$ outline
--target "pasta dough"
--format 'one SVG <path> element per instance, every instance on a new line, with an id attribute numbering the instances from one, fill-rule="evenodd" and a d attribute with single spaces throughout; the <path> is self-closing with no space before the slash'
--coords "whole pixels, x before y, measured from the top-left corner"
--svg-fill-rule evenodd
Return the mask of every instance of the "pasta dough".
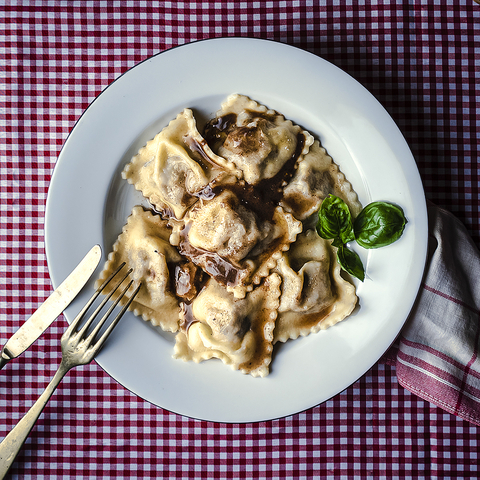
<path id="1" fill-rule="evenodd" d="M 282 291 L 278 317 L 275 329 L 275 342 L 279 341 L 283 342 L 313 333 L 329 327 L 342 320 L 351 314 L 357 303 L 357 299 L 354 286 L 341 277 L 339 265 L 335 253 L 335 249 L 329 241 L 323 239 L 313 230 L 308 230 L 297 237 L 297 242 L 282 257 L 277 263 L 276 270 L 282 278 Z"/>
<path id="2" fill-rule="evenodd" d="M 273 177 L 278 174 L 288 161 L 292 159 L 294 163 L 299 162 L 308 151 L 310 146 L 313 142 L 313 138 L 310 134 L 286 119 L 280 114 L 263 106 L 243 95 L 231 95 L 224 103 L 221 109 L 207 127 L 207 136 L 216 152 L 236 165 L 243 173 L 245 181 L 250 184 L 256 184 L 264 179 Z"/>
<path id="3" fill-rule="evenodd" d="M 133 269 L 132 278 L 134 282 L 130 288 L 131 292 L 142 282 L 142 287 L 129 308 L 137 315 L 166 331 L 175 332 L 179 329 L 179 317 L 180 311 L 179 302 L 171 286 L 171 266 L 181 261 L 181 257 L 177 250 L 169 244 L 169 229 L 165 220 L 139 206 L 134 208 L 121 234 L 115 243 L 102 272 L 96 284 L 97 289 L 124 261 L 127 268 Z M 113 286 L 109 284 L 103 293 L 109 294 Z M 112 298 L 119 296 L 117 291 Z"/>
<path id="4" fill-rule="evenodd" d="M 355 193 L 345 176 L 317 140 L 315 140 L 309 151 L 299 165 L 292 179 L 284 189 L 282 199 L 280 203 L 286 210 L 290 212 L 298 219 L 303 221 L 319 210 L 323 199 L 332 194 L 343 199 L 349 207 L 353 216 L 357 216 L 361 210 L 361 206 Z"/>
<path id="5" fill-rule="evenodd" d="M 185 109 L 139 151 L 125 167 L 121 175 L 145 196 L 154 210 L 136 206 L 113 247 L 98 283 L 102 282 L 124 261 L 133 271 L 134 289 L 141 281 L 142 287 L 131 308 L 135 314 L 169 332 L 176 333 L 174 358 L 198 362 L 215 358 L 243 373 L 261 377 L 268 375 L 272 358 L 273 344 L 318 332 L 346 318 L 354 309 L 357 301 L 355 287 L 341 276 L 335 248 L 311 229 L 312 219 L 326 196 L 332 193 L 344 199 L 355 217 L 361 209 L 356 194 L 336 164 L 313 136 L 278 113 L 243 95 L 234 94 L 228 97 L 200 135 L 192 110 Z"/>
<path id="6" fill-rule="evenodd" d="M 124 169 L 121 176 L 140 190 L 156 209 L 168 217 L 182 218 L 188 208 L 196 202 L 204 189 L 219 176 L 232 175 L 241 175 L 232 165 L 220 157 L 214 154 L 199 133 L 191 109 L 186 109 L 152 140 L 147 143 Z"/>
<path id="7" fill-rule="evenodd" d="M 212 358 L 218 358 L 234 369 L 256 376 L 266 376 L 269 371 L 268 367 L 271 361 L 273 334 L 279 301 L 280 291 L 279 287 L 281 280 L 277 274 L 272 274 L 264 280 L 262 284 L 242 299 L 236 298 L 214 279 L 210 279 L 205 287 L 188 308 L 195 321 L 190 324 L 184 310 L 184 322 L 188 322 L 176 337 L 175 354 L 176 358 L 198 362 Z"/>

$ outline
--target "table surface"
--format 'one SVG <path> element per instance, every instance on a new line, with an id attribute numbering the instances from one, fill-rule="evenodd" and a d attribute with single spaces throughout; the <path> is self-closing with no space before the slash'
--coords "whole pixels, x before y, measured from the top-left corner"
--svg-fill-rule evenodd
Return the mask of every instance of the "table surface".
<path id="1" fill-rule="evenodd" d="M 44 215 L 49 184 L 61 146 L 84 109 L 111 82 L 139 62 L 166 49 L 200 39 L 227 36 L 247 36 L 274 40 L 303 48 L 335 64 L 365 86 L 389 112 L 404 135 L 415 157 L 428 199 L 454 213 L 465 223 L 476 244 L 480 244 L 478 147 L 480 132 L 480 5 L 472 1 L 443 0 L 315 2 L 310 0 L 253 2 L 15 1 L 5 0 L 0 7 L 1 109 L 0 161 L 1 177 L 0 259 L 1 345 L 52 291 L 44 250 Z M 251 424 L 219 424 L 186 418 L 145 402 L 118 384 L 95 363 L 70 371 L 48 404 L 11 469 L 11 478 L 277 478 L 370 478 L 479 478 L 480 427 L 470 424 L 413 395 L 398 384 L 391 351 L 353 385 L 325 403 L 286 418 Z M 23 355 L 0 371 L 0 438 L 5 436 L 36 400 L 54 374 L 60 359 L 59 340 L 67 322 L 62 317 Z"/>

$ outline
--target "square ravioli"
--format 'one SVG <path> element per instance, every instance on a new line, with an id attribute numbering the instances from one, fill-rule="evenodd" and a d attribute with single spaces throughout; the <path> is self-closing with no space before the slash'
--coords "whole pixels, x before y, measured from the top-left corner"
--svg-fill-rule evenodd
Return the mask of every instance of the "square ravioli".
<path id="1" fill-rule="evenodd" d="M 234 94 L 228 97 L 200 134 L 192 110 L 185 109 L 139 151 L 125 167 L 122 177 L 140 191 L 152 206 L 152 210 L 136 206 L 114 245 L 98 283 L 102 281 L 124 261 L 133 270 L 134 288 L 141 282 L 141 291 L 130 307 L 135 314 L 167 331 L 177 333 L 173 357 L 194 363 L 216 358 L 242 373 L 264 378 L 269 372 L 274 342 L 283 342 L 330 327 L 350 315 L 357 303 L 354 285 L 341 276 L 335 247 L 317 235 L 312 224 L 324 198 L 332 193 L 345 200 L 354 218 L 361 209 L 355 192 L 337 165 L 312 135 L 277 112 L 243 95 Z"/>
<path id="2" fill-rule="evenodd" d="M 275 270 L 282 279 L 282 290 L 276 325 L 274 342 L 283 342 L 325 329 L 343 320 L 352 313 L 357 303 L 355 287 L 341 276 L 341 269 L 336 256 L 336 248 L 331 245 L 331 241 L 325 240 L 318 235 L 315 230 L 307 230 L 297 237 L 297 241 L 282 257 L 277 263 Z"/>
<path id="3" fill-rule="evenodd" d="M 123 169 L 122 176 L 146 197 L 153 206 L 166 217 L 181 219 L 190 206 L 194 204 L 211 183 L 221 177 L 233 175 L 235 179 L 240 174 L 231 163 L 213 153 L 208 145 L 198 131 L 193 113 L 190 109 L 185 109 L 165 128 L 144 146 Z"/>
<path id="4" fill-rule="evenodd" d="M 312 135 L 280 114 L 258 103 L 246 96 L 237 94 L 233 94 L 228 97 L 214 118 L 207 125 L 205 129 L 205 137 L 214 152 L 230 161 L 243 172 L 243 178 L 249 185 L 256 185 L 263 181 L 281 176 L 283 181 L 294 170 L 295 166 L 309 150 L 314 140 Z M 282 176 L 282 170 L 286 175 Z"/>
<path id="5" fill-rule="evenodd" d="M 174 265 L 181 262 L 182 258 L 176 249 L 169 242 L 170 231 L 165 220 L 140 206 L 136 206 L 133 210 L 119 236 L 113 246 L 113 250 L 109 255 L 106 263 L 95 285 L 97 289 L 124 261 L 127 268 L 134 270 L 131 275 L 133 283 L 129 290 L 133 291 L 141 283 L 142 285 L 139 292 L 129 308 L 136 315 L 169 332 L 175 332 L 179 329 L 180 308 L 179 301 L 171 287 L 172 283 L 172 270 Z M 113 285 L 108 285 L 104 292 L 107 296 L 112 290 Z M 118 291 L 113 295 L 114 299 L 118 297 Z M 127 303 L 124 296 L 123 303 Z"/>
<path id="6" fill-rule="evenodd" d="M 271 274 L 263 280 L 262 284 L 241 299 L 236 298 L 214 279 L 210 279 L 206 285 L 192 303 L 184 305 L 182 330 L 176 335 L 175 358 L 199 362 L 213 358 L 218 358 L 234 369 L 250 375 L 263 377 L 268 374 L 273 349 L 272 342 L 280 294 L 280 277 L 276 274 Z"/>
<path id="7" fill-rule="evenodd" d="M 207 274 L 222 284 L 237 297 L 241 298 L 265 277 L 275 265 L 276 261 L 295 239 L 302 228 L 301 223 L 279 207 L 266 217 L 248 207 L 231 190 L 227 189 L 209 200 L 201 200 L 186 214 L 184 224 L 174 226 L 171 238 L 172 243 L 178 246 L 180 252 L 201 268 Z"/>

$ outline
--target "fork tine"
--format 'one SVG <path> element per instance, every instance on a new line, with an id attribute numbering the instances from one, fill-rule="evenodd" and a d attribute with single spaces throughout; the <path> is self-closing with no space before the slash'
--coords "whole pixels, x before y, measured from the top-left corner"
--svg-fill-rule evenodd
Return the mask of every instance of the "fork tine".
<path id="1" fill-rule="evenodd" d="M 96 325 L 85 340 L 87 343 L 91 342 L 92 338 L 94 338 L 112 312 L 116 307 L 130 287 L 133 283 L 133 280 L 131 280 L 118 297 L 116 301 L 112 304 L 102 318 Z M 80 332 L 79 332 L 81 337 L 88 326 L 92 323 L 92 319 L 97 315 L 100 310 L 100 306 L 92 316 L 87 322 Z M 120 284 L 116 287 L 118 288 Z"/>
<path id="2" fill-rule="evenodd" d="M 140 283 L 121 310 L 110 324 L 105 331 L 92 347 L 91 347 L 95 355 L 97 354 L 111 333 L 131 304 L 141 288 L 141 284 Z M 93 340 L 100 329 L 104 324 L 115 307 L 117 306 L 128 290 L 133 282 L 132 280 L 123 290 L 121 294 L 115 302 L 109 309 L 98 323 L 95 328 L 87 338 L 85 342 L 90 342 Z"/>
<path id="3" fill-rule="evenodd" d="M 130 274 L 134 269 L 129 269 L 127 273 L 123 277 L 103 300 L 93 313 L 78 332 L 79 337 L 82 338 L 87 330 L 91 325 L 105 305 L 111 298 L 125 280 Z M 119 272 L 122 268 L 118 268 L 114 275 Z M 109 309 L 109 314 L 113 309 L 113 308 Z M 123 293 L 119 296 L 121 297 L 125 294 Z M 102 291 L 102 287 L 100 287 L 100 292 Z M 129 286 L 134 282 L 132 281 Z M 106 286 L 107 283 L 103 284 Z"/>
<path id="4" fill-rule="evenodd" d="M 63 334 L 67 336 L 70 336 L 80 323 L 88 310 L 92 305 L 100 294 L 125 265 L 124 261 L 104 282 L 95 292 L 87 303 L 78 314 Z M 105 300 L 101 303 L 104 305 Z"/>

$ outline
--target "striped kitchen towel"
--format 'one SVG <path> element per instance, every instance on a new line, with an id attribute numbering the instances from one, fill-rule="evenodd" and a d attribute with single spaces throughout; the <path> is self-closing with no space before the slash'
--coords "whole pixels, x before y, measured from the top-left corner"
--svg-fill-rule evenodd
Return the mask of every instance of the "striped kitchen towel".
<path id="1" fill-rule="evenodd" d="M 405 326 L 401 333 L 396 361 L 398 382 L 410 391 L 447 411 L 480 426 L 480 253 L 461 222 L 448 212 L 430 204 L 428 208 L 429 226 L 429 254 L 426 271 L 417 301 Z"/>

